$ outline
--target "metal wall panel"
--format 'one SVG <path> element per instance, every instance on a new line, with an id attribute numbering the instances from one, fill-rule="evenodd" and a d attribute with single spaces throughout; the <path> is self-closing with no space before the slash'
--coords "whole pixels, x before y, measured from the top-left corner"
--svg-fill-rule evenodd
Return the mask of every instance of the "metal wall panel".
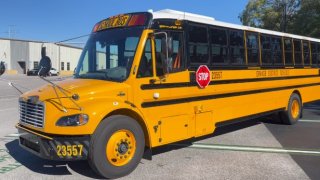
<path id="1" fill-rule="evenodd" d="M 11 40 L 10 46 L 11 48 L 11 69 L 16 70 L 17 70 L 19 74 L 23 74 L 26 73 L 28 63 L 29 59 L 29 42 Z M 25 68 L 24 70 L 23 65 L 24 63 Z"/>
<path id="2" fill-rule="evenodd" d="M 67 64 L 69 61 L 70 65 L 70 70 L 68 71 L 74 71 L 74 70 L 76 67 L 82 51 L 82 49 L 66 47 L 64 46 L 60 46 L 60 58 L 61 62 L 64 62 L 64 70 L 67 70 Z M 61 66 L 61 64 L 59 65 Z M 61 67 L 59 68 L 61 69 Z"/>
<path id="3" fill-rule="evenodd" d="M 0 38 L 0 61 L 4 61 L 6 66 L 6 69 L 11 69 L 11 61 L 10 63 L 11 56 L 10 45 L 10 41 L 8 40 L 1 40 Z"/>

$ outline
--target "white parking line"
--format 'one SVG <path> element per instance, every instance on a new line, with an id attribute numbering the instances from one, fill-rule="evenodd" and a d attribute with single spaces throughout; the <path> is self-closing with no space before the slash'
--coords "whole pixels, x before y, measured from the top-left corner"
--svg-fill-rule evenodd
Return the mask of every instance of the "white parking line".
<path id="1" fill-rule="evenodd" d="M 320 154 L 320 150 L 300 149 L 294 149 L 274 148 L 270 147 L 246 146 L 239 146 L 229 145 L 211 144 L 207 144 L 195 143 L 190 146 L 181 144 L 175 144 L 173 145 L 181 146 L 185 146 L 190 148 L 201 149 L 223 150 L 234 151 L 254 152 L 276 153 L 294 154 L 307 155 L 314 155 L 319 156 Z"/>
<path id="2" fill-rule="evenodd" d="M 14 134 L 9 134 L 4 137 L 19 137 L 21 135 L 18 133 L 12 133 Z"/>
<path id="3" fill-rule="evenodd" d="M 312 120 L 302 119 L 298 121 L 301 122 L 307 122 L 320 123 L 320 120 Z"/>

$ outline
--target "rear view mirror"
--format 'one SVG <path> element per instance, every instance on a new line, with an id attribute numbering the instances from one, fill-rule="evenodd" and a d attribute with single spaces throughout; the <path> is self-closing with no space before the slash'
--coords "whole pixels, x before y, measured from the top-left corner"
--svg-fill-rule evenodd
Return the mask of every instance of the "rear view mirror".
<path id="1" fill-rule="evenodd" d="M 0 77 L 3 73 L 4 75 L 4 73 L 6 69 L 5 70 L 5 66 L 4 62 L 1 61 L 0 64 Z"/>
<path id="2" fill-rule="evenodd" d="M 47 56 L 46 55 L 46 48 L 44 47 L 42 47 L 41 51 L 41 55 L 42 57 L 39 63 L 39 69 L 38 76 L 42 76 L 43 77 L 47 76 L 52 66 L 51 63 L 51 59 Z"/>

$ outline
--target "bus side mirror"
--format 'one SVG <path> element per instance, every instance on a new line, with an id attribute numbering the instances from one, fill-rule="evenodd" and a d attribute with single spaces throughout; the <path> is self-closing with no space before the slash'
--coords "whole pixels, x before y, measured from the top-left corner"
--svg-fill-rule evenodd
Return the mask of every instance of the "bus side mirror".
<path id="1" fill-rule="evenodd" d="M 0 76 L 3 75 L 6 69 L 5 70 L 5 66 L 4 62 L 1 61 L 0 64 Z"/>
<path id="2" fill-rule="evenodd" d="M 41 51 L 41 55 L 42 57 L 39 63 L 39 66 L 40 68 L 38 72 L 38 76 L 42 76 L 43 77 L 47 76 L 49 72 L 51 69 L 51 60 L 47 55 L 46 57 L 46 52 L 44 51 L 46 51 L 45 47 L 42 47 Z"/>

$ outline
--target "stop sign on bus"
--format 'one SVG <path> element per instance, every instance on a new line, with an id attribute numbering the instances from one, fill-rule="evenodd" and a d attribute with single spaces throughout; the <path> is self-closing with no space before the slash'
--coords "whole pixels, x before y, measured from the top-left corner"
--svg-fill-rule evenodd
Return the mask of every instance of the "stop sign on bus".
<path id="1" fill-rule="evenodd" d="M 196 81 L 200 88 L 204 88 L 208 86 L 210 82 L 211 79 L 210 72 L 209 68 L 205 65 L 201 65 L 201 67 L 200 65 L 196 72 Z"/>

